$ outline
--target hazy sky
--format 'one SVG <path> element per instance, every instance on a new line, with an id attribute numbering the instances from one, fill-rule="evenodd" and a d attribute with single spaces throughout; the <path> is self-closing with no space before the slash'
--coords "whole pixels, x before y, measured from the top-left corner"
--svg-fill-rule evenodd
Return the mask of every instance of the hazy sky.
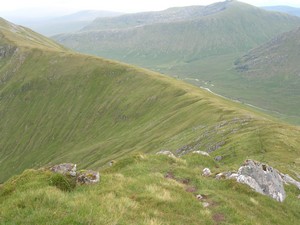
<path id="1" fill-rule="evenodd" d="M 206 5 L 219 1 L 213 0 L 149 0 L 145 1 L 139 0 L 5 0 L 7 1 L 2 0 L 0 8 L 0 15 L 8 11 L 12 11 L 20 13 L 25 15 L 28 14 L 32 16 L 37 15 L 42 16 L 46 12 L 71 12 L 88 9 L 100 10 L 104 10 L 124 12 L 132 12 L 145 11 L 160 10 L 176 6 L 199 5 Z M 250 4 L 258 6 L 275 5 L 288 5 L 296 7 L 300 7 L 300 0 L 240 0 Z"/>

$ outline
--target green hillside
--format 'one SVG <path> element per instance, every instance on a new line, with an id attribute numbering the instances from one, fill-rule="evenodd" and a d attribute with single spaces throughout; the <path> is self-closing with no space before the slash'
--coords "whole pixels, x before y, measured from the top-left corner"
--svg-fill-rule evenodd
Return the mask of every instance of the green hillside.
<path id="1" fill-rule="evenodd" d="M 6 50 L 1 64 L 0 109 L 1 114 L 0 121 L 0 176 L 2 181 L 26 168 L 37 167 L 44 164 L 68 161 L 76 162 L 85 167 L 98 168 L 111 160 L 125 155 L 132 151 L 154 152 L 164 149 L 175 150 L 187 145 L 191 148 L 207 150 L 212 149 L 216 146 L 222 147 L 216 154 L 226 154 L 228 162 L 239 164 L 247 154 L 268 159 L 262 152 L 272 158 L 282 157 L 271 152 L 286 152 L 289 148 L 293 157 L 287 157 L 283 162 L 293 164 L 297 158 L 298 140 L 293 138 L 299 132 L 297 128 L 279 125 L 257 114 L 242 109 L 240 105 L 216 97 L 208 92 L 159 74 L 99 58 L 64 50 L 54 43 L 26 29 L 2 21 L 1 30 L 2 35 L 1 42 L 6 42 L 4 49 L 15 49 L 14 51 Z M 286 142 L 286 136 L 281 137 L 281 133 L 290 134 L 291 142 Z M 11 31 L 11 27 L 22 30 L 24 35 Z M 238 154 L 241 160 L 236 160 Z M 253 153 L 249 152 L 249 145 Z M 12 43 L 19 42 L 18 46 Z M 276 135 L 279 137 L 273 140 Z"/>
<path id="2" fill-rule="evenodd" d="M 193 13 L 190 18 L 175 22 L 153 22 L 149 24 L 142 20 L 141 14 L 126 15 L 107 20 L 97 20 L 83 32 L 56 36 L 53 38 L 62 44 L 78 51 L 118 60 L 148 68 L 180 78 L 199 86 L 205 87 L 225 96 L 266 109 L 271 113 L 293 123 L 300 124 L 299 113 L 293 110 L 286 110 L 280 101 L 273 105 L 267 103 L 273 101 L 273 94 L 263 89 L 253 91 L 258 83 L 264 85 L 263 79 L 248 83 L 248 79 L 240 76 L 234 69 L 234 61 L 251 49 L 259 46 L 279 34 L 300 26 L 300 18 L 281 13 L 271 12 L 249 5 L 235 1 L 227 1 L 200 8 L 196 17 Z M 143 21 L 145 25 L 136 26 L 132 21 L 138 22 Z M 129 18 L 131 22 L 125 23 Z"/>
<path id="3" fill-rule="evenodd" d="M 287 199 L 282 203 L 256 193 L 246 186 L 229 180 L 218 181 L 212 177 L 205 178 L 199 174 L 204 167 L 210 167 L 214 173 L 236 169 L 248 158 L 268 163 L 281 171 L 295 177 L 300 175 L 300 128 L 283 123 L 267 116 L 193 86 L 157 73 L 93 56 L 85 55 L 66 50 L 55 43 L 29 30 L 1 20 L 0 27 L 0 182 L 6 182 L 0 185 L 0 224 L 210 224 L 215 223 L 240 224 L 297 223 L 299 219 L 299 190 L 292 186 L 286 187 Z M 72 162 L 78 164 L 79 168 L 101 169 L 101 180 L 99 184 L 87 186 L 77 186 L 73 191 L 64 192 L 51 184 L 52 174 L 44 170 L 23 169 L 44 167 L 62 162 Z M 179 158 L 152 155 L 165 148 L 183 157 Z M 195 149 L 210 152 L 210 157 L 192 154 L 187 154 Z M 209 206 L 205 207 L 196 197 L 197 193 L 204 195 Z M 107 167 L 110 160 L 116 160 L 115 166 Z M 220 162 L 214 161 L 214 156 L 223 156 Z"/>

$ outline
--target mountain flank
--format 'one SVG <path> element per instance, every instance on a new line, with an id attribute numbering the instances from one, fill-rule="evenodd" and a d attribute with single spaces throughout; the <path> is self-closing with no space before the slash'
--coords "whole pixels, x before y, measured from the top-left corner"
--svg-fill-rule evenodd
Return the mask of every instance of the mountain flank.
<path id="1" fill-rule="evenodd" d="M 284 193 L 280 182 L 280 195 L 274 199 L 267 195 L 268 188 L 259 182 L 261 195 L 246 185 L 226 178 L 227 171 L 235 171 L 245 162 L 259 169 L 259 177 L 272 167 L 296 180 L 300 175 L 299 140 L 300 131 L 299 127 L 289 125 L 242 105 L 217 96 L 207 91 L 161 74 L 110 60 L 71 51 L 32 31 L 0 19 L 0 213 L 0 223 L 8 224 L 200 224 L 226 223 L 231 224 L 247 224 L 251 223 L 270 224 L 282 223 L 297 224 L 299 220 L 299 189 L 293 185 L 285 185 Z M 70 168 L 69 176 L 55 172 L 63 166 Z M 250 174 L 246 167 L 238 176 Z M 222 179 L 215 179 L 218 173 Z"/>

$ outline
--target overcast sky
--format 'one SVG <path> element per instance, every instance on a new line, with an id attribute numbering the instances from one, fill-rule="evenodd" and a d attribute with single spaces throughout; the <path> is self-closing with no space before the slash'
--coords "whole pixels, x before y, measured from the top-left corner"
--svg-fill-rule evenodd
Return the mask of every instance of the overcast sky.
<path id="1" fill-rule="evenodd" d="M 145 1 L 141 0 L 6 0 L 2 0 L 0 6 L 0 15 L 9 12 L 14 12 L 19 14 L 20 17 L 22 15 L 41 16 L 45 15 L 45 12 L 49 12 L 65 14 L 67 12 L 73 12 L 81 10 L 91 9 L 96 10 L 103 10 L 123 12 L 130 12 L 147 11 L 160 10 L 176 6 L 199 5 L 206 5 L 219 1 L 213 0 L 149 0 Z M 300 0 L 240 0 L 250 4 L 258 6 L 275 5 L 288 5 L 296 7 L 300 7 Z"/>

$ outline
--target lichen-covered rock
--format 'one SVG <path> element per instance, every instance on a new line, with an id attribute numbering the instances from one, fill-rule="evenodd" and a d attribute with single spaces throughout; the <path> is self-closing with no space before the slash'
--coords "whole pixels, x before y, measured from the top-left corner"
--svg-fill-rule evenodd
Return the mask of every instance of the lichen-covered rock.
<path id="1" fill-rule="evenodd" d="M 174 154 L 171 152 L 166 150 L 162 150 L 158 152 L 155 154 L 160 155 L 166 155 L 170 157 L 176 158 Z"/>
<path id="2" fill-rule="evenodd" d="M 57 165 L 51 167 L 50 169 L 52 172 L 59 173 L 65 175 L 69 175 L 75 177 L 76 175 L 76 164 L 68 163 L 65 163 Z"/>
<path id="3" fill-rule="evenodd" d="M 90 170 L 82 170 L 84 171 L 79 171 L 77 174 L 77 183 L 82 184 L 91 184 L 98 183 L 100 180 L 100 176 L 99 172 L 94 171 Z"/>
<path id="4" fill-rule="evenodd" d="M 284 188 L 283 181 L 281 177 L 279 172 L 266 164 L 258 162 L 251 160 L 246 160 L 243 166 L 240 167 L 238 171 L 238 175 L 236 179 L 239 183 L 243 183 L 249 186 L 259 193 L 269 196 L 278 201 L 281 202 L 285 199 L 286 195 Z"/>
<path id="5" fill-rule="evenodd" d="M 194 151 L 191 153 L 198 154 L 206 156 L 210 156 L 209 153 L 208 153 L 204 151 Z"/>
<path id="6" fill-rule="evenodd" d="M 240 167 L 237 173 L 233 172 L 223 172 L 216 175 L 216 179 L 236 179 L 240 183 L 246 184 L 252 188 L 257 192 L 271 197 L 276 200 L 280 202 L 284 201 L 286 194 L 284 188 L 284 184 L 291 184 L 296 186 L 300 191 L 300 183 L 288 175 L 280 173 L 280 172 L 266 164 L 254 161 L 255 160 L 246 160 L 244 164 Z"/>
<path id="7" fill-rule="evenodd" d="M 211 172 L 209 168 L 204 168 L 202 172 L 202 175 L 207 177 L 211 175 Z"/>

